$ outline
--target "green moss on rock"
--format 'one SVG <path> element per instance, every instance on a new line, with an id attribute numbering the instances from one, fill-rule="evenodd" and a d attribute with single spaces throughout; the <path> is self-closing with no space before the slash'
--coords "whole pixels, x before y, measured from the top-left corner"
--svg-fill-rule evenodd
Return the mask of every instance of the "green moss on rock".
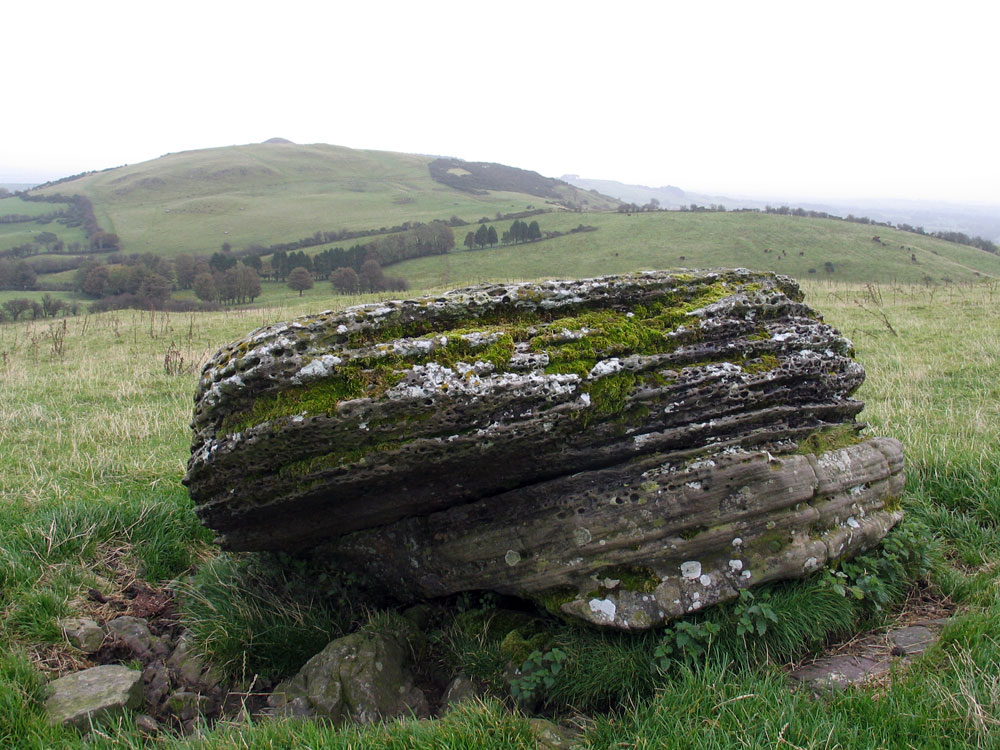
<path id="1" fill-rule="evenodd" d="M 832 426 L 823 428 L 812 433 L 798 442 L 797 454 L 805 455 L 809 454 L 818 455 L 834 450 L 847 447 L 863 442 L 863 438 L 858 435 L 859 427 L 852 423 Z"/>

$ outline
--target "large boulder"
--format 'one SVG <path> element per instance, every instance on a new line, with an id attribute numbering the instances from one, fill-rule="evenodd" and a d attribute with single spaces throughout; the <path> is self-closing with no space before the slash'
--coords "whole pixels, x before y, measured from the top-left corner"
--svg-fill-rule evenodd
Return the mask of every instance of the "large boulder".
<path id="1" fill-rule="evenodd" d="M 204 368 L 196 397 L 192 454 L 185 480 L 202 518 L 226 548 L 246 550 L 322 550 L 322 554 L 371 574 L 412 598 L 483 588 L 534 598 L 561 612 L 607 626 L 642 628 L 735 595 L 742 587 L 802 574 L 875 543 L 900 517 L 896 501 L 903 482 L 901 448 L 893 440 L 861 440 L 854 419 L 864 404 L 849 397 L 865 377 L 848 341 L 805 305 L 793 280 L 772 274 L 734 270 L 682 273 L 651 272 L 573 281 L 483 285 L 432 297 L 359 306 L 264 328 L 220 351 Z"/>

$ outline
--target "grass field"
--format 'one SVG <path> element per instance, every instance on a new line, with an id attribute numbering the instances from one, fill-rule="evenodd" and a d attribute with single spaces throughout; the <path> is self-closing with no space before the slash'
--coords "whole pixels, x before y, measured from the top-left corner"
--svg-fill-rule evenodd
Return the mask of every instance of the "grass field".
<path id="1" fill-rule="evenodd" d="M 0 251 L 13 247 L 34 242 L 35 237 L 42 232 L 51 232 L 65 243 L 79 242 L 86 247 L 87 241 L 85 232 L 79 227 L 67 227 L 57 221 L 50 221 L 44 224 L 32 222 L 7 224 L 0 222 Z M 0 216 L 13 215 L 39 216 L 64 209 L 64 204 L 27 201 L 13 196 L 0 200 Z"/>
<path id="2" fill-rule="evenodd" d="M 54 234 L 65 243 L 79 242 L 82 246 L 87 247 L 87 239 L 83 230 L 78 227 L 67 227 L 54 220 L 46 224 L 28 223 L 0 224 L 0 251 L 21 245 L 33 243 L 36 236 L 42 232 L 50 232 Z"/>
<path id="3" fill-rule="evenodd" d="M 427 166 L 433 157 L 374 151 L 363 151 L 328 145 L 255 144 L 169 154 L 149 162 L 93 174 L 39 191 L 43 193 L 82 194 L 90 198 L 102 229 L 119 234 L 127 252 L 153 252 L 163 255 L 215 252 L 226 241 L 239 251 L 252 243 L 267 245 L 295 240 L 318 231 L 371 229 L 414 221 L 446 220 L 454 214 L 470 222 L 482 217 L 525 210 L 527 205 L 546 206 L 545 199 L 519 193 L 494 192 L 483 196 L 449 188 L 431 179 Z M 587 192 L 573 190 L 572 197 L 606 205 Z"/>
<path id="4" fill-rule="evenodd" d="M 595 231 L 575 233 L 535 243 L 470 251 L 461 247 L 464 227 L 456 229 L 458 247 L 447 255 L 418 259 L 387 267 L 385 273 L 408 280 L 413 288 L 456 287 L 491 279 L 513 279 L 568 276 L 580 277 L 655 268 L 705 267 L 746 267 L 756 270 L 770 270 L 817 283 L 876 282 L 942 285 L 1000 278 L 1000 258 L 977 249 L 909 233 L 840 221 L 747 213 L 697 213 L 663 212 L 629 216 L 615 213 L 553 213 L 538 217 L 544 231 L 568 232 L 582 223 L 599 228 Z M 276 282 L 263 284 L 263 293 L 254 305 L 286 304 L 295 295 L 285 285 Z M 39 275 L 38 287 L 72 282 L 75 271 Z M 305 292 L 306 299 L 334 299 L 329 283 L 318 279 L 314 289 Z M 37 299 L 43 291 L 15 295 Z M 876 230 L 886 245 L 871 241 Z M 177 298 L 194 298 L 190 292 L 178 292 Z M 510 222 L 497 222 L 499 231 L 505 230 Z M 308 251 L 315 254 L 327 246 L 318 246 Z M 828 261 L 834 265 L 831 272 L 825 267 Z"/>
<path id="5" fill-rule="evenodd" d="M 495 699 L 466 707 L 437 722 L 395 722 L 384 727 L 339 730 L 307 722 L 275 721 L 216 727 L 203 737 L 144 740 L 128 721 L 101 729 L 84 740 L 76 732 L 47 726 L 40 705 L 47 677 L 82 661 L 60 638 L 56 618 L 88 611 L 87 588 L 115 589 L 123 570 L 155 583 L 183 577 L 193 566 L 218 564 L 207 533 L 199 527 L 180 481 L 188 455 L 189 422 L 198 364 L 221 345 L 263 324 L 330 307 L 330 296 L 308 293 L 271 307 L 189 315 L 127 311 L 67 319 L 61 335 L 62 321 L 0 324 L 0 694 L 0 746 L 15 748 L 145 747 L 212 748 L 332 747 L 343 748 L 534 748 L 524 714 Z M 1000 293 L 994 284 L 934 286 L 806 283 L 807 300 L 852 339 L 869 377 L 860 392 L 873 433 L 902 439 L 908 456 L 907 523 L 933 537 L 934 562 L 927 591 L 954 601 L 960 610 L 939 644 L 914 665 L 870 686 L 820 698 L 788 690 L 779 655 L 740 665 L 716 655 L 653 677 L 653 689 L 627 701 L 626 655 L 640 653 L 623 637 L 588 641 L 586 662 L 575 665 L 573 688 L 582 704 L 602 690 L 620 699 L 613 711 L 592 711 L 582 719 L 589 748 L 616 748 L 990 748 L 1000 730 L 1000 595 L 1000 385 Z M 184 362 L 169 375 L 163 361 L 170 348 L 178 352 Z M 805 583 L 787 588 L 786 597 L 810 591 Z M 798 617 L 808 625 L 808 605 Z"/>
<path id="6" fill-rule="evenodd" d="M 937 284 L 948 278 L 955 282 L 970 282 L 985 276 L 1000 277 L 1000 258 L 977 249 L 901 231 L 841 221 L 748 213 L 709 213 L 661 212 L 629 215 L 614 213 L 546 215 L 538 218 L 543 230 L 567 231 L 581 223 L 598 227 L 598 231 L 572 234 L 539 243 L 448 254 L 418 259 L 392 266 L 392 273 L 408 279 L 415 288 L 434 286 L 456 286 L 485 280 L 594 275 L 657 268 L 747 267 L 756 270 L 770 270 L 803 279 L 843 282 L 924 283 L 926 277 Z M 878 234 L 887 246 L 871 241 Z M 827 260 L 833 264 L 833 272 L 825 270 Z"/>
<path id="7" fill-rule="evenodd" d="M 0 216 L 11 215 L 19 215 L 35 217 L 61 210 L 62 206 L 59 204 L 53 204 L 44 202 L 26 201 L 17 196 L 10 196 L 0 200 Z"/>

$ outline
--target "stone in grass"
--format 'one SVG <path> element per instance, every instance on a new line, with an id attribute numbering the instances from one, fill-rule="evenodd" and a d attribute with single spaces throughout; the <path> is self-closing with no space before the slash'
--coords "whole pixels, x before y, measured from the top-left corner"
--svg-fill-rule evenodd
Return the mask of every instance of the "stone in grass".
<path id="1" fill-rule="evenodd" d="M 541 718 L 532 718 L 528 720 L 532 733 L 535 737 L 537 750 L 575 750 L 585 746 L 581 739 L 580 732 Z"/>
<path id="2" fill-rule="evenodd" d="M 166 666 L 183 682 L 190 685 L 197 685 L 207 688 L 214 688 L 221 680 L 221 675 L 218 670 L 206 664 L 204 657 L 198 652 L 189 631 L 181 635 L 173 652 L 167 661 Z"/>
<path id="3" fill-rule="evenodd" d="M 193 691 L 185 690 L 177 690 L 167 698 L 167 705 L 171 713 L 179 718 L 182 722 L 193 719 L 204 713 L 208 702 L 207 697 Z"/>
<path id="4" fill-rule="evenodd" d="M 457 704 L 475 701 L 480 695 L 480 691 L 474 680 L 463 674 L 459 674 L 451 680 L 446 688 L 442 698 L 442 704 L 445 711 L 450 710 L 459 705 Z"/>
<path id="5" fill-rule="evenodd" d="M 50 684 L 51 694 L 44 706 L 51 724 L 71 725 L 81 729 L 88 729 L 90 724 L 121 715 L 128 709 L 138 708 L 143 700 L 141 672 L 118 665 L 102 665 L 58 678 Z"/>
<path id="6" fill-rule="evenodd" d="M 132 616 L 120 616 L 107 623 L 108 632 L 113 637 L 125 645 L 139 658 L 147 658 L 154 654 L 154 650 L 159 651 L 157 655 L 161 656 L 165 655 L 161 639 L 153 636 L 146 621 Z"/>
<path id="7" fill-rule="evenodd" d="M 888 662 L 860 655 L 839 655 L 823 659 L 795 670 L 790 675 L 793 679 L 810 686 L 816 691 L 833 690 L 841 690 L 851 685 L 863 682 L 870 677 L 886 672 L 889 668 Z"/>
<path id="8" fill-rule="evenodd" d="M 97 652 L 104 643 L 105 632 L 96 621 L 88 618 L 70 618 L 59 621 L 59 625 L 68 641 L 73 646 L 88 654 Z"/>
<path id="9" fill-rule="evenodd" d="M 899 655 L 910 656 L 922 653 L 939 640 L 939 636 L 929 628 L 920 624 L 916 624 L 889 632 L 889 639 L 893 646 L 893 653 Z"/>
<path id="10" fill-rule="evenodd" d="M 151 736 L 155 735 L 159 732 L 160 728 L 159 722 L 153 717 L 147 714 L 136 717 L 134 724 L 137 730 L 142 734 L 146 736 Z"/>
<path id="11" fill-rule="evenodd" d="M 412 676 L 406 666 L 404 649 L 395 639 L 378 634 L 355 633 L 332 641 L 318 654 L 309 660 L 295 676 L 277 686 L 268 701 L 277 714 L 297 716 L 310 715 L 324 717 L 336 723 L 372 723 L 381 719 L 412 716 L 425 717 L 429 715 L 428 703 L 422 692 L 414 686 Z"/>

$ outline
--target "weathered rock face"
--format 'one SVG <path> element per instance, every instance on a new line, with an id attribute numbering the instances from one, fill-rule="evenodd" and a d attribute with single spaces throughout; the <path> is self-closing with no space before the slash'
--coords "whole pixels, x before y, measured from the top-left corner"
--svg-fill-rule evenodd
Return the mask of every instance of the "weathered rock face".
<path id="1" fill-rule="evenodd" d="M 552 610 L 610 627 L 643 629 L 738 595 L 740 589 L 778 579 L 799 578 L 832 561 L 874 546 L 901 517 L 893 502 L 903 491 L 902 452 L 896 440 L 876 439 L 818 455 L 774 455 L 731 448 L 687 461 L 665 462 L 661 455 L 548 481 L 435 513 L 347 535 L 321 549 L 351 569 L 359 569 L 419 596 L 433 597 L 471 589 L 487 589 L 537 600 Z"/>
<path id="2" fill-rule="evenodd" d="M 642 628 L 733 595 L 741 587 L 810 571 L 829 559 L 872 545 L 899 519 L 892 502 L 902 488 L 902 456 L 898 444 L 885 440 L 859 442 L 853 420 L 863 405 L 849 396 L 863 380 L 863 369 L 850 358 L 851 344 L 804 305 L 796 284 L 785 277 L 738 270 L 681 274 L 654 272 L 586 280 L 480 286 L 433 297 L 355 307 L 265 328 L 218 353 L 202 372 L 193 422 L 195 437 L 186 481 L 203 520 L 228 548 L 250 550 L 316 548 L 418 597 L 482 588 L 534 597 L 561 611 L 604 625 Z M 833 434 L 844 447 L 823 453 L 824 441 Z M 801 443 L 821 455 L 794 455 Z"/>

